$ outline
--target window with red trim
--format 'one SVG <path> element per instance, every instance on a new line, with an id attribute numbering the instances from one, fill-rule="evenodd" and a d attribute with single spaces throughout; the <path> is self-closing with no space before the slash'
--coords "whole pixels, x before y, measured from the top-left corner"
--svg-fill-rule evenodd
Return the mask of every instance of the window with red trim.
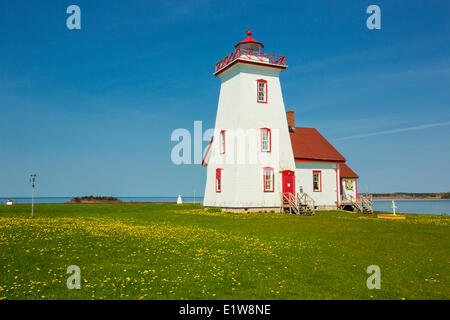
<path id="1" fill-rule="evenodd" d="M 220 133 L 220 153 L 223 154 L 225 153 L 225 132 L 227 131 L 223 130 Z"/>
<path id="2" fill-rule="evenodd" d="M 313 191 L 316 192 L 321 192 L 322 190 L 321 173 L 321 171 L 313 171 Z"/>
<path id="3" fill-rule="evenodd" d="M 267 81 L 262 79 L 258 79 L 260 80 L 257 80 L 257 102 L 267 103 Z"/>
<path id="4" fill-rule="evenodd" d="M 271 152 L 271 130 L 267 128 L 262 128 L 261 131 L 261 152 Z"/>
<path id="5" fill-rule="evenodd" d="M 216 170 L 216 192 L 220 193 L 222 190 L 222 175 L 221 173 L 223 169 L 219 168 L 217 169 Z"/>
<path id="6" fill-rule="evenodd" d="M 264 192 L 273 192 L 274 190 L 274 169 L 270 167 L 267 167 L 263 169 L 263 182 Z"/>

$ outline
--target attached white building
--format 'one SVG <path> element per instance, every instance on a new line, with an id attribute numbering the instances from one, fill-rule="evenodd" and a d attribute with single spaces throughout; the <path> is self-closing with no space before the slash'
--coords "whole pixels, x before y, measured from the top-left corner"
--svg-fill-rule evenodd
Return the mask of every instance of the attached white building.
<path id="1" fill-rule="evenodd" d="M 358 199 L 358 191 L 357 180 L 359 177 L 346 163 L 340 164 L 340 171 L 341 191 L 342 203 L 341 207 L 345 207 L 349 201 L 356 200 Z"/>
<path id="2" fill-rule="evenodd" d="M 283 195 L 293 196 L 306 193 L 314 199 L 317 207 L 327 209 L 337 209 L 341 204 L 341 181 L 339 167 L 346 159 L 314 128 L 295 128 L 294 111 L 290 111 L 286 114 L 279 77 L 279 74 L 287 68 L 285 57 L 261 52 L 263 44 L 253 39 L 247 30 L 248 38 L 237 44 L 233 52 L 216 64 L 215 74 L 221 81 L 220 93 L 214 135 L 204 157 L 202 165 L 207 166 L 207 179 L 204 198 L 204 207 L 219 207 L 229 210 L 262 211 L 279 210 L 283 202 Z"/>

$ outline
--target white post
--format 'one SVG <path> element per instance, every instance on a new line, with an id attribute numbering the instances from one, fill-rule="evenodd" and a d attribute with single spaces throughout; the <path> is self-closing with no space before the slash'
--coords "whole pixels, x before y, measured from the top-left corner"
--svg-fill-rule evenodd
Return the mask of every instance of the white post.
<path id="1" fill-rule="evenodd" d="M 178 195 L 177 204 L 182 204 L 183 202 L 182 201 L 181 194 Z"/>
<path id="2" fill-rule="evenodd" d="M 393 215 L 396 215 L 396 210 L 397 206 L 396 208 L 395 202 L 393 199 L 392 201 Z"/>

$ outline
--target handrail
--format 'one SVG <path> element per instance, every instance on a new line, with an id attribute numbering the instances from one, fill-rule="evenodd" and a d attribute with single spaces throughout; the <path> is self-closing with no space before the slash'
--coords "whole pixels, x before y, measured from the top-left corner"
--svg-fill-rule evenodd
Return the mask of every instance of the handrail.
<path id="1" fill-rule="evenodd" d="M 315 213 L 315 203 L 314 199 L 305 193 L 300 194 L 286 193 L 281 193 L 281 212 L 284 212 L 285 208 L 289 208 L 290 213 L 294 212 L 296 214 L 304 214 L 308 215 L 308 213 L 314 215 Z"/>
<path id="2" fill-rule="evenodd" d="M 369 195 L 363 196 L 361 194 L 360 199 L 360 200 L 363 206 L 366 207 L 367 210 L 373 213 L 373 201 L 372 197 L 367 196 Z"/>
<path id="3" fill-rule="evenodd" d="M 363 212 L 363 204 L 361 199 L 359 198 L 353 197 L 352 195 L 348 195 L 348 198 L 351 202 L 357 209 L 358 211 Z"/>
<path id="4" fill-rule="evenodd" d="M 357 201 L 355 197 L 354 197 L 350 194 L 345 196 L 347 197 L 345 198 L 349 197 L 348 198 L 352 203 L 356 203 Z"/>
<path id="5" fill-rule="evenodd" d="M 300 203 L 303 203 L 312 205 L 312 207 L 315 207 L 315 200 L 310 196 L 306 193 L 303 193 L 299 194 L 301 195 L 297 194 L 297 197 Z"/>
<path id="6" fill-rule="evenodd" d="M 315 212 L 315 201 L 311 196 L 306 193 L 300 193 L 302 194 L 297 194 L 297 200 L 299 204 L 302 204 L 307 206 L 308 208 L 312 213 L 313 215 Z"/>
<path id="7" fill-rule="evenodd" d="M 282 193 L 282 208 L 284 208 L 284 200 L 287 200 L 288 204 L 289 202 L 289 207 L 291 211 L 293 207 L 295 213 L 297 214 L 299 213 L 299 209 L 297 205 L 294 201 L 293 199 L 295 199 L 293 194 L 287 193 L 288 194 Z"/>
<path id="8" fill-rule="evenodd" d="M 362 213 L 366 213 L 368 212 L 372 213 L 374 212 L 373 205 L 373 199 L 371 195 L 364 195 L 360 194 L 357 198 L 349 194 L 350 195 L 346 195 L 345 199 L 350 200 L 351 204 L 360 212 Z"/>
<path id="9" fill-rule="evenodd" d="M 278 65 L 285 66 L 286 64 L 285 57 L 283 56 L 254 51 L 237 48 L 231 53 L 227 56 L 218 62 L 215 66 L 215 72 L 220 70 L 243 55 L 253 56 L 257 61 Z"/>

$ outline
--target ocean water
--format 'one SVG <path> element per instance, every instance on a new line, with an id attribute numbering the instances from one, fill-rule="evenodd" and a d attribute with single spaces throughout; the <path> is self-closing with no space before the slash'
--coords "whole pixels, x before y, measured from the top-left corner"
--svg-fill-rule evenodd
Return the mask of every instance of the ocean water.
<path id="1" fill-rule="evenodd" d="M 177 194 L 176 196 L 154 197 L 116 197 L 120 200 L 127 202 L 176 202 L 178 197 Z M 35 197 L 35 203 L 65 203 L 70 201 L 74 197 Z M 6 197 L 0 197 L 0 205 L 5 204 L 8 199 L 12 199 L 14 203 L 19 204 L 28 204 L 32 202 L 31 197 L 26 197 L 22 198 L 18 197 L 4 198 Z M 198 197 L 187 196 L 185 197 L 182 196 L 182 200 L 185 202 L 201 204 L 203 201 L 203 197 L 198 196 Z"/>
<path id="2" fill-rule="evenodd" d="M 394 200 L 396 207 L 396 213 L 407 213 L 430 214 L 450 214 L 450 200 Z M 375 211 L 385 211 L 392 212 L 392 200 L 374 200 L 374 207 Z"/>

